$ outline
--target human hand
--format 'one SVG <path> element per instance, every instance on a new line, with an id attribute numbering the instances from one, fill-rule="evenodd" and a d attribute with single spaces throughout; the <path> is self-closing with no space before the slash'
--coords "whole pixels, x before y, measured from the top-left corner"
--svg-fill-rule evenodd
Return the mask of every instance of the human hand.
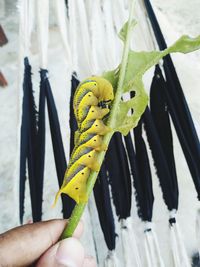
<path id="1" fill-rule="evenodd" d="M 20 267 L 25 266 L 48 267 L 57 267 L 61 266 L 72 267 L 96 267 L 95 260 L 91 257 L 86 257 L 83 246 L 78 239 L 81 235 L 83 231 L 83 224 L 79 223 L 72 237 L 58 242 L 58 240 L 66 225 L 67 220 L 53 220 L 25 225 L 10 230 L 0 235 L 0 267 Z"/>

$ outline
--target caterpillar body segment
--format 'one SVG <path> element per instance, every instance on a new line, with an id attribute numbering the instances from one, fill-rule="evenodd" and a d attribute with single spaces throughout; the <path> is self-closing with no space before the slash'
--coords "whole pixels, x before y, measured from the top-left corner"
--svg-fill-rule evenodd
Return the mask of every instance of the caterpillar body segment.
<path id="1" fill-rule="evenodd" d="M 88 201 L 88 197 L 86 189 L 87 181 L 89 177 L 91 170 L 87 167 L 84 168 L 84 169 L 75 175 L 73 179 L 71 179 L 69 183 L 62 189 L 62 192 L 67 194 L 76 201 L 77 204 L 81 203 L 85 203 Z"/>
<path id="2" fill-rule="evenodd" d="M 92 170 L 97 171 L 99 171 L 100 167 L 97 161 L 97 153 L 99 153 L 94 150 L 92 150 L 92 151 L 80 157 L 77 161 L 78 164 L 83 165 L 88 167 Z"/>
<path id="3" fill-rule="evenodd" d="M 91 151 L 81 156 L 77 159 L 71 164 L 70 162 L 70 164 L 66 171 L 65 175 L 65 179 L 71 178 L 77 171 L 76 171 L 79 167 L 83 166 L 88 166 L 91 170 L 98 171 L 99 169 L 99 165 L 97 161 L 97 153 L 95 150 L 91 150 Z"/>
<path id="4" fill-rule="evenodd" d="M 95 120 L 92 124 L 90 128 L 87 130 L 81 133 L 82 132 L 78 131 L 76 133 L 75 139 L 76 138 L 75 142 L 76 144 L 80 144 L 84 143 L 85 140 L 89 140 L 90 136 L 94 135 L 98 135 L 103 136 L 107 133 L 111 131 L 111 128 L 105 125 L 103 121 L 101 120 Z"/>
<path id="5" fill-rule="evenodd" d="M 97 119 L 101 119 L 105 117 L 109 112 L 110 110 L 107 108 L 101 108 L 97 106 L 91 106 L 89 109 L 88 113 L 86 117 L 81 124 L 81 127 L 83 127 L 83 123 L 84 124 L 89 121 Z"/>
<path id="6" fill-rule="evenodd" d="M 81 133 L 77 130 L 76 129 L 74 136 L 74 145 L 76 146 L 79 140 L 80 134 Z"/>
<path id="7" fill-rule="evenodd" d="M 78 164 L 80 163 L 75 162 L 69 166 L 69 169 L 68 167 L 65 173 L 64 178 L 65 181 L 63 182 L 63 186 L 66 186 L 69 182 L 78 172 L 82 170 L 85 166 Z"/>
<path id="8" fill-rule="evenodd" d="M 75 111 L 77 111 L 79 107 L 79 105 L 84 96 L 90 92 L 93 93 L 98 99 L 98 92 L 97 83 L 98 82 L 89 80 L 83 83 L 82 83 L 78 86 L 74 96 L 73 106 Z"/>
<path id="9" fill-rule="evenodd" d="M 94 149 L 90 147 L 88 147 L 83 144 L 84 145 L 79 146 L 72 152 L 70 161 L 68 165 L 68 168 L 73 165 L 73 163 L 77 161 L 79 158 L 88 153 L 92 151 Z"/>
<path id="10" fill-rule="evenodd" d="M 88 114 L 81 124 L 80 127 L 80 132 L 84 132 L 85 131 L 89 128 L 90 128 L 93 123 L 95 119 L 101 119 L 105 117 L 109 112 L 109 109 L 107 108 L 101 109 L 103 108 L 92 106 L 91 106 L 88 112 Z"/>
<path id="11" fill-rule="evenodd" d="M 94 76 L 87 79 L 78 86 L 74 96 L 73 107 L 78 126 L 78 129 L 75 133 L 75 146 L 70 159 L 64 178 L 63 183 L 55 198 L 54 205 L 57 201 L 61 193 L 65 193 L 75 200 L 78 203 L 83 203 L 87 202 L 88 198 L 86 189 L 89 176 L 92 170 L 98 172 L 100 168 L 98 161 L 98 155 L 100 151 L 107 151 L 107 146 L 103 143 L 104 135 L 111 131 L 110 127 L 105 125 L 105 116 L 110 112 L 109 105 L 114 100 L 114 95 L 112 86 L 108 81 L 103 78 Z"/>
<path id="12" fill-rule="evenodd" d="M 98 119 L 94 121 L 90 128 L 82 133 L 81 134 L 79 138 L 80 140 L 82 139 L 84 135 L 91 134 L 95 134 L 104 135 L 111 131 L 110 127 L 106 126 L 102 120 L 98 120 Z"/>
<path id="13" fill-rule="evenodd" d="M 96 150 L 97 151 L 105 151 L 107 150 L 107 146 L 103 143 L 103 137 L 99 135 L 94 135 L 92 138 L 85 142 L 84 146 L 90 147 Z"/>
<path id="14" fill-rule="evenodd" d="M 89 91 L 82 99 L 79 104 L 78 107 L 78 108 L 75 112 L 76 119 L 78 123 L 81 123 L 86 117 L 91 106 L 98 106 L 98 99 L 93 93 Z"/>
<path id="15" fill-rule="evenodd" d="M 55 198 L 54 205 L 54 207 L 61 193 L 64 193 L 68 195 L 75 200 L 77 204 L 82 203 L 86 203 L 88 200 L 87 192 L 86 191 L 86 187 L 87 181 L 91 171 L 88 167 L 85 167 L 74 176 L 73 179 L 72 179 L 61 187 L 61 188 L 57 193 Z"/>
<path id="16" fill-rule="evenodd" d="M 72 153 L 70 162 L 69 163 L 68 167 L 72 164 L 82 156 L 92 151 L 92 150 L 99 151 L 106 151 L 107 147 L 103 142 L 103 138 L 99 135 L 95 135 L 92 137 L 87 141 L 81 145 L 75 147 Z"/>
<path id="17" fill-rule="evenodd" d="M 82 145 L 90 147 L 96 150 L 97 151 L 106 151 L 107 149 L 107 144 L 106 146 L 103 142 L 103 137 L 99 135 L 91 134 L 87 134 L 87 136 L 86 138 L 82 140 L 80 138 L 79 145 L 79 146 L 83 146 Z M 76 131 L 75 134 L 75 145 L 77 142 L 78 139 L 79 141 L 80 132 Z"/>
<path id="18" fill-rule="evenodd" d="M 81 122 L 80 131 L 79 129 L 80 133 L 80 134 L 84 132 L 90 128 L 91 128 L 92 124 L 93 126 L 94 120 L 84 120 L 82 124 Z"/>

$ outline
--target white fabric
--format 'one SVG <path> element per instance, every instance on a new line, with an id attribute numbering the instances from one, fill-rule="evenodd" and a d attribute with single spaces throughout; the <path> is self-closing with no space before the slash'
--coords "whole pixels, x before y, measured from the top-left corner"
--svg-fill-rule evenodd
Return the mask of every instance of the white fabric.
<path id="1" fill-rule="evenodd" d="M 47 69 L 48 55 L 48 49 L 49 29 L 49 0 L 37 0 L 37 16 L 38 22 L 37 26 L 38 34 L 38 40 L 40 55 L 40 67 L 43 69 Z"/>
<path id="2" fill-rule="evenodd" d="M 144 239 L 145 245 L 146 263 L 148 267 L 165 267 L 164 262 L 160 251 L 160 247 L 159 247 L 156 234 L 154 230 L 151 226 L 150 224 L 146 224 L 145 227 L 146 231 L 144 231 L 145 241 Z"/>
<path id="3" fill-rule="evenodd" d="M 139 252 L 135 235 L 132 223 L 132 218 L 130 217 L 126 219 L 127 220 L 123 219 L 121 221 L 121 236 L 123 253 L 126 267 L 133 267 L 131 266 L 138 267 L 142 267 L 141 258 L 139 254 Z"/>
<path id="4" fill-rule="evenodd" d="M 184 245 L 180 231 L 178 223 L 177 222 L 171 225 L 173 226 L 170 226 L 170 232 L 171 250 L 172 256 L 174 264 L 174 267 L 189 267 L 191 266 L 191 262 L 190 264 Z"/>

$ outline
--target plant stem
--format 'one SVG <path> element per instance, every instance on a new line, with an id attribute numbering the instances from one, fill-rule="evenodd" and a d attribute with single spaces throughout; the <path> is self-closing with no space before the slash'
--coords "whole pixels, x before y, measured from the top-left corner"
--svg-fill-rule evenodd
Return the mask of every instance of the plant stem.
<path id="1" fill-rule="evenodd" d="M 107 126 L 109 126 L 112 130 L 114 125 L 116 119 L 115 116 L 117 110 L 123 93 L 123 85 L 125 77 L 126 70 L 128 59 L 129 50 L 130 46 L 131 28 L 133 18 L 134 10 L 135 0 L 132 0 L 127 29 L 127 32 L 124 47 L 122 58 L 121 66 L 120 70 L 118 83 L 116 92 L 115 96 L 108 121 Z M 76 228 L 84 210 L 86 204 L 77 204 L 74 209 L 67 225 L 65 229 L 62 234 L 61 239 L 68 238 L 66 237 L 71 237 L 73 233 Z M 87 192 L 88 196 L 90 196 L 97 178 L 98 174 L 97 172 L 92 171 L 87 183 Z M 108 145 L 112 136 L 114 132 L 112 132 L 114 131 L 110 132 L 104 136 L 104 144 Z M 97 159 L 100 165 L 101 165 L 103 161 L 105 156 L 105 152 L 104 151 L 100 152 Z"/>

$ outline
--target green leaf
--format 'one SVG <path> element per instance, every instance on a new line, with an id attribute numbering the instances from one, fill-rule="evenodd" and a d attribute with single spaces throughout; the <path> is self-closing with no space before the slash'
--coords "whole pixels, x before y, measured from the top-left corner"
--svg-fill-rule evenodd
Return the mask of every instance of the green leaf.
<path id="1" fill-rule="evenodd" d="M 125 76 L 123 84 L 123 92 L 128 92 L 135 91 L 135 97 L 129 101 L 125 101 L 121 100 L 116 113 L 115 120 L 114 131 L 118 131 L 125 135 L 133 128 L 136 127 L 138 122 L 146 107 L 148 103 L 148 97 L 145 91 L 143 83 L 142 78 L 145 72 L 153 66 L 157 64 L 163 57 L 170 53 L 175 52 L 188 53 L 196 50 L 200 48 L 200 36 L 195 38 L 191 38 L 188 36 L 183 36 L 176 41 L 173 45 L 166 49 L 162 51 L 142 52 L 129 51 L 128 61 L 127 63 Z M 108 79 L 112 83 L 115 92 L 118 84 L 119 72 L 120 66 L 115 70 L 104 73 L 104 77 Z M 125 37 L 127 28 L 127 24 L 125 24 L 120 33 L 120 36 Z M 134 110 L 132 115 L 127 115 L 130 114 L 130 110 Z M 123 94 L 121 96 L 123 99 Z"/>
<path id="2" fill-rule="evenodd" d="M 124 42 L 126 39 L 127 32 L 128 26 L 128 20 L 123 26 L 120 31 L 118 35 L 120 39 Z M 137 21 L 136 20 L 132 20 L 131 25 L 131 30 L 134 28 L 137 23 Z"/>
<path id="3" fill-rule="evenodd" d="M 111 71 L 105 72 L 103 73 L 102 77 L 103 77 L 109 81 L 112 85 L 114 90 L 114 94 L 116 91 L 117 85 L 119 73 L 119 68 L 116 69 Z"/>
<path id="4" fill-rule="evenodd" d="M 191 38 L 188 36 L 183 36 L 177 40 L 173 45 L 163 51 L 141 52 L 130 51 L 127 65 L 127 69 L 125 78 L 124 83 L 124 92 L 126 92 L 130 90 L 132 86 L 133 80 L 139 76 L 143 76 L 145 72 L 153 66 L 159 63 L 160 60 L 165 56 L 170 53 L 179 52 L 184 53 L 188 53 L 196 50 L 200 48 L 200 36 L 199 36 L 195 38 Z"/>
<path id="5" fill-rule="evenodd" d="M 195 38 L 192 38 L 186 35 L 184 35 L 179 39 L 178 39 L 176 43 L 169 48 L 169 53 L 176 52 L 187 53 L 200 49 L 200 35 Z"/>
<path id="6" fill-rule="evenodd" d="M 142 77 L 145 72 L 151 67 L 159 62 L 159 61 L 162 57 L 162 52 L 157 51 L 149 52 L 140 52 L 130 51 L 129 54 L 127 66 L 126 73 L 124 81 L 124 92 L 126 92 L 130 91 L 133 85 L 134 81 L 137 77 Z"/>
<path id="7" fill-rule="evenodd" d="M 142 79 L 139 78 L 134 80 L 131 91 L 135 91 L 135 96 L 129 100 L 125 101 L 121 100 L 119 107 L 116 114 L 115 129 L 115 131 L 120 131 L 123 135 L 127 135 L 132 128 L 136 127 L 139 121 L 141 116 L 145 110 L 148 103 L 148 96 L 145 91 Z M 127 114 L 132 111 L 134 112 L 130 115 Z"/>

